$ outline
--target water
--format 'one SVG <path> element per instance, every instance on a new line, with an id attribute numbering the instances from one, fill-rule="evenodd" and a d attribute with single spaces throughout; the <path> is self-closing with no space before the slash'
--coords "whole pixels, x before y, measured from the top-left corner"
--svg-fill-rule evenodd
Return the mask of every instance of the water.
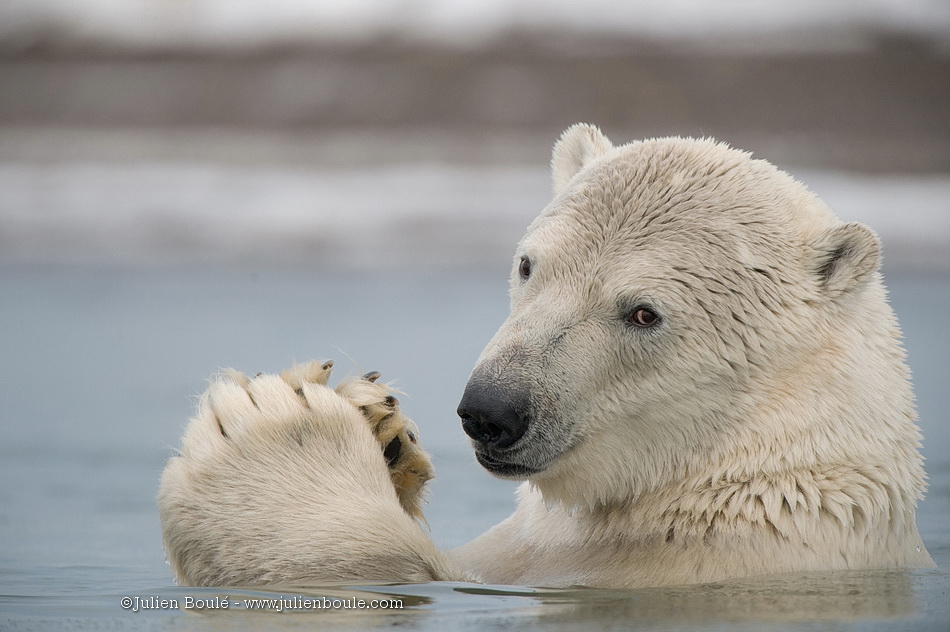
<path id="1" fill-rule="evenodd" d="M 475 464 L 453 412 L 476 356 L 507 312 L 504 272 L 387 272 L 342 275 L 323 269 L 242 266 L 171 268 L 40 267 L 0 267 L 0 424 L 0 629 L 186 630 L 218 625 L 242 628 L 308 629 L 319 624 L 359 629 L 408 625 L 424 629 L 560 628 L 576 623 L 603 630 L 637 625 L 649 629 L 946 629 L 950 583 L 950 393 L 943 382 L 950 371 L 950 276 L 888 275 L 891 299 L 904 328 L 925 436 L 930 492 L 918 511 L 921 533 L 940 568 L 926 571 L 814 574 L 678 588 L 628 591 L 553 590 L 446 583 L 276 592 L 199 590 L 174 586 L 164 561 L 154 497 L 160 472 L 208 375 L 218 366 L 232 366 L 246 372 L 275 371 L 295 360 L 334 358 L 340 373 L 378 369 L 409 393 L 403 404 L 419 424 L 438 471 L 427 512 L 434 539 L 443 547 L 454 547 L 476 536 L 512 511 L 512 484 L 492 479 Z M 301 595 L 324 597 L 400 598 L 403 610 L 314 610 L 294 613 L 250 612 L 239 603 L 245 598 Z M 234 604 L 228 610 L 122 610 L 121 598 L 205 599 L 226 597 Z"/>

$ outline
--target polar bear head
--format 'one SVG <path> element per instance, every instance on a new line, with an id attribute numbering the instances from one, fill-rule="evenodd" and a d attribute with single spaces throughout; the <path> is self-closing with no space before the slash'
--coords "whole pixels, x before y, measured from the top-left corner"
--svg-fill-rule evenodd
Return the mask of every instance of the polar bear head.
<path id="1" fill-rule="evenodd" d="M 573 506 L 623 502 L 688 477 L 736 477 L 832 464 L 905 462 L 908 471 L 919 468 L 912 398 L 897 331 L 878 272 L 881 250 L 875 234 L 861 224 L 843 223 L 808 189 L 771 165 L 714 141 L 676 138 L 642 141 L 616 147 L 596 128 L 579 124 L 566 131 L 553 150 L 554 199 L 531 225 L 516 251 L 511 279 L 509 316 L 479 358 L 458 410 L 481 465 L 499 477 L 529 479 L 548 500 Z"/>

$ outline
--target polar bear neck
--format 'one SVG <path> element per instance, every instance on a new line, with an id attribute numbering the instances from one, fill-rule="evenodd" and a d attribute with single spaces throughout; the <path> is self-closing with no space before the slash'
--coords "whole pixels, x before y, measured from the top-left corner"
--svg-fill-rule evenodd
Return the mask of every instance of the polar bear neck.
<path id="1" fill-rule="evenodd" d="M 783 540 L 810 541 L 818 533 L 832 531 L 849 538 L 865 538 L 877 533 L 901 533 L 915 531 L 915 504 L 923 497 L 924 481 L 922 469 L 916 459 L 905 459 L 903 464 L 885 460 L 868 463 L 810 467 L 773 473 L 748 474 L 724 469 L 715 475 L 692 477 L 622 502 L 570 505 L 543 496 L 536 487 L 533 492 L 549 514 L 563 514 L 573 519 L 584 538 L 593 541 L 632 540 L 709 542 L 712 538 L 745 537 L 764 530 Z"/>
<path id="2" fill-rule="evenodd" d="M 789 471 L 779 475 L 762 475 L 739 480 L 724 478 L 692 480 L 644 495 L 635 502 L 619 505 L 598 507 L 584 514 L 594 519 L 587 521 L 592 539 L 614 539 L 619 534 L 637 539 L 661 539 L 667 543 L 679 540 L 708 542 L 717 537 L 747 536 L 764 529 L 783 540 L 810 541 L 817 532 L 831 530 L 862 538 L 879 531 L 900 532 L 914 527 L 914 506 L 921 494 L 912 486 L 898 486 L 892 481 L 914 479 L 915 472 L 894 472 L 891 465 L 880 463 L 856 468 L 845 466 Z"/>

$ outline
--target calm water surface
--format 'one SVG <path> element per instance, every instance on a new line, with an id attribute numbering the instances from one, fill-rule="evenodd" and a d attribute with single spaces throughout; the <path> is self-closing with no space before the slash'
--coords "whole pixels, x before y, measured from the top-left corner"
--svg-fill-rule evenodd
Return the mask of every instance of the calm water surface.
<path id="1" fill-rule="evenodd" d="M 945 384 L 950 368 L 950 277 L 889 274 L 890 297 L 904 328 L 924 432 L 930 492 L 918 511 L 922 534 L 940 568 L 928 571 L 815 574 L 693 587 L 628 591 L 566 590 L 450 584 L 298 588 L 272 592 L 203 590 L 174 587 L 164 561 L 154 500 L 159 475 L 209 374 L 222 365 L 248 372 L 276 371 L 295 360 L 334 358 L 340 373 L 377 369 L 411 395 L 403 404 L 419 424 L 438 469 L 427 514 L 435 540 L 443 547 L 457 546 L 482 532 L 511 512 L 513 484 L 492 479 L 476 465 L 453 413 L 470 368 L 506 312 L 505 274 L 338 276 L 325 272 L 248 267 L 235 269 L 120 270 L 97 268 L 0 268 L 0 399 L 0 629 L 186 630 L 210 627 L 295 629 L 326 625 L 359 629 L 408 625 L 422 629 L 558 629 L 576 624 L 600 630 L 632 626 L 650 629 L 947 629 L 950 611 L 950 391 Z M 294 595 L 335 598 L 401 598 L 403 610 L 311 610 L 304 613 L 248 611 L 241 600 Z M 122 609 L 123 597 L 185 602 L 190 599 L 228 600 L 228 610 Z"/>

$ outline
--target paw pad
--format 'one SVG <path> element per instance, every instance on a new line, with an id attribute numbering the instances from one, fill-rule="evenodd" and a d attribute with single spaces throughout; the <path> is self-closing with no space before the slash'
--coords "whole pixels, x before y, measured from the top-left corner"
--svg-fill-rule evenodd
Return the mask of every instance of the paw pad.
<path id="1" fill-rule="evenodd" d="M 403 508 L 414 517 L 422 519 L 421 503 L 424 484 L 433 477 L 434 473 L 428 456 L 418 444 L 416 427 L 412 421 L 401 413 L 398 398 L 391 393 L 386 385 L 376 381 L 381 377 L 379 371 L 372 371 L 357 379 L 346 380 L 336 388 L 337 393 L 345 397 L 360 410 L 380 444 L 383 456 L 389 468 L 391 477 Z"/>

